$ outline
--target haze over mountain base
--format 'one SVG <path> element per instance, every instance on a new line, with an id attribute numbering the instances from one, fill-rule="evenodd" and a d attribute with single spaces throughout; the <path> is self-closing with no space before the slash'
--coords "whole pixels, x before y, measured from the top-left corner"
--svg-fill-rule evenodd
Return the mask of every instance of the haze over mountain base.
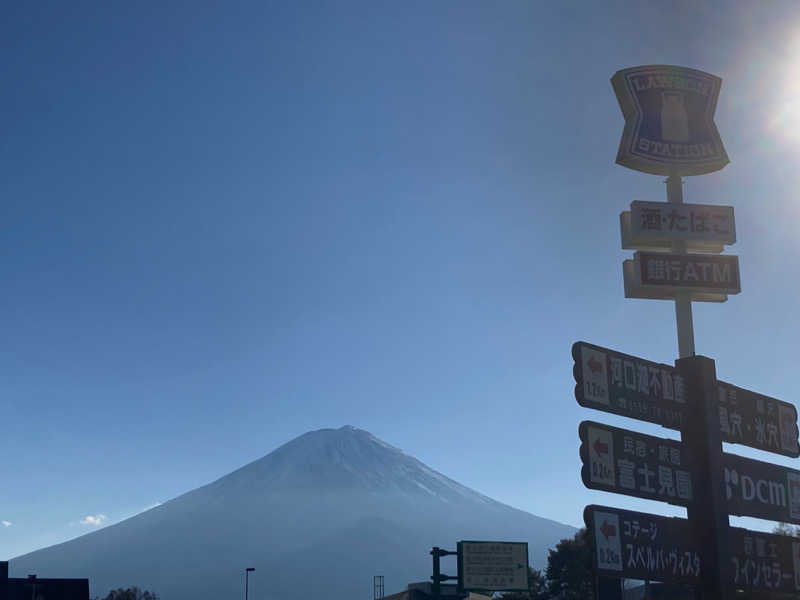
<path id="1" fill-rule="evenodd" d="M 124 521 L 70 541 L 17 557 L 10 562 L 11 576 L 23 577 L 32 572 L 42 577 L 89 577 L 92 597 L 103 596 L 112 588 L 135 586 L 156 592 L 164 600 L 195 600 L 199 598 L 237 598 L 243 593 L 244 567 L 255 567 L 250 596 L 256 600 L 305 598 L 319 594 L 332 599 L 372 598 L 372 575 L 384 575 L 386 594 L 402 590 L 408 582 L 428 579 L 431 573 L 430 547 L 437 545 L 452 550 L 459 539 L 528 541 L 531 564 L 538 569 L 546 565 L 547 550 L 563 538 L 573 536 L 574 528 L 509 507 L 463 486 L 364 431 L 349 426 L 306 433 L 256 461 L 213 482 Z M 456 559 L 442 559 L 442 572 L 456 575 Z"/>

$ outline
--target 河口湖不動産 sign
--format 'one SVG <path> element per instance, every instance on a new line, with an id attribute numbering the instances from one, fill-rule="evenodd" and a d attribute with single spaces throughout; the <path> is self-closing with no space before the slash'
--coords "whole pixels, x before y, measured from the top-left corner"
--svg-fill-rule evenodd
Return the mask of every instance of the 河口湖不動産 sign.
<path id="1" fill-rule="evenodd" d="M 582 406 L 654 423 L 679 431 L 687 418 L 687 402 L 684 379 L 674 366 L 654 362 L 583 342 L 576 342 L 571 349 L 574 361 L 575 395 L 578 402 Z M 792 457 L 799 457 L 797 411 L 792 404 L 717 380 L 718 423 L 722 440 Z"/>

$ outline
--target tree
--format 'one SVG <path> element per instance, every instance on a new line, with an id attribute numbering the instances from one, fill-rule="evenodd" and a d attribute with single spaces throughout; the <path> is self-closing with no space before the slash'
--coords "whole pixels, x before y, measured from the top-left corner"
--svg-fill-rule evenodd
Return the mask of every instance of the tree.
<path id="1" fill-rule="evenodd" d="M 103 600 L 159 600 L 156 594 L 149 591 L 140 590 L 136 587 L 133 587 L 125 589 L 122 588 L 111 590 Z"/>
<path id="2" fill-rule="evenodd" d="M 546 573 L 548 590 L 552 598 L 568 600 L 594 600 L 594 574 L 593 570 L 594 556 L 594 547 L 586 529 L 582 528 L 575 534 L 574 538 L 561 540 L 549 553 Z"/>
<path id="3" fill-rule="evenodd" d="M 528 567 L 528 592 L 507 592 L 502 594 L 502 600 L 548 600 L 550 596 L 547 585 L 547 582 L 542 572 Z"/>

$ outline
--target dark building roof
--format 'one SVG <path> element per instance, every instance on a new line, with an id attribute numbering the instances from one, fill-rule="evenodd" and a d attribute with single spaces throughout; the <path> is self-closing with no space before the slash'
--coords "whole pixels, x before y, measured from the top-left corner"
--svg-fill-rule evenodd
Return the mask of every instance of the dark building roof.
<path id="1" fill-rule="evenodd" d="M 89 600 L 89 586 L 88 579 L 51 579 L 39 578 L 34 575 L 24 578 L 8 578 L 8 562 L 0 562 L 0 599 L 5 600 Z"/>

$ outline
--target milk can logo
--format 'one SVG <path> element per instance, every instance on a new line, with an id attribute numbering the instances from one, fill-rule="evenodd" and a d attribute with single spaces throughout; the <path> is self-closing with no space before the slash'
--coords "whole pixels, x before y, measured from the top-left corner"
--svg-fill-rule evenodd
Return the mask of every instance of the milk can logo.
<path id="1" fill-rule="evenodd" d="M 729 161 L 713 119 L 721 83 L 721 79 L 713 75 L 689 68 L 659 65 L 629 68 L 617 72 L 611 80 L 626 122 L 616 162 L 630 168 L 650 173 L 666 175 L 694 175 L 711 172 L 723 168 Z"/>
<path id="2" fill-rule="evenodd" d="M 662 92 L 662 98 L 661 121 L 661 135 L 663 140 L 673 142 L 688 142 L 690 138 L 689 131 L 689 124 L 685 101 L 683 93 L 679 92 Z"/>

